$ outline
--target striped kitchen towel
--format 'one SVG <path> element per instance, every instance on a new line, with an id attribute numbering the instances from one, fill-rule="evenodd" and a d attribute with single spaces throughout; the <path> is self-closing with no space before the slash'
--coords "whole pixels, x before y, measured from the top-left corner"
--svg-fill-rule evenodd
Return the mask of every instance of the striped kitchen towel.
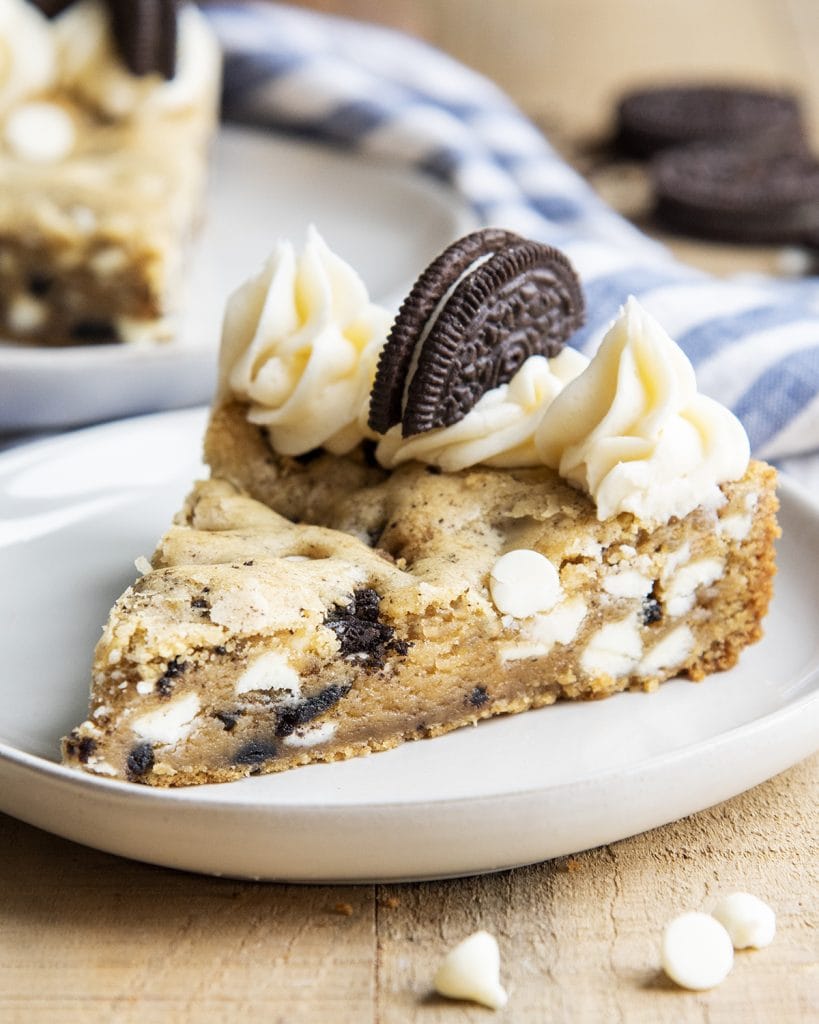
<path id="1" fill-rule="evenodd" d="M 584 282 L 589 322 L 573 343 L 591 352 L 628 294 L 636 295 L 681 345 L 694 363 L 701 389 L 731 407 L 743 421 L 756 454 L 770 459 L 819 449 L 819 278 L 787 281 L 766 278 L 716 279 L 681 263 L 605 205 L 494 84 L 434 48 L 392 30 L 270 3 L 216 3 L 206 7 L 226 49 L 225 116 L 229 119 L 286 130 L 408 165 L 443 180 L 463 197 L 483 223 L 501 226 L 560 247 L 569 255 Z"/>

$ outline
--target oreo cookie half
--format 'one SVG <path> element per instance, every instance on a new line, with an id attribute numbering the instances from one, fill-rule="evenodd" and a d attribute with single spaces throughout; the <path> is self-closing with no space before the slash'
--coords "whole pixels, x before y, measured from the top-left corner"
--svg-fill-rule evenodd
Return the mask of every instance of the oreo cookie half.
<path id="1" fill-rule="evenodd" d="M 711 146 L 699 145 L 668 151 L 656 157 L 652 167 L 656 197 L 656 217 L 664 224 L 678 231 L 715 239 L 761 243 L 796 243 L 819 230 L 819 161 L 806 152 L 784 153 L 757 147 Z"/>
<path id="2" fill-rule="evenodd" d="M 107 0 L 110 11 L 114 36 L 122 59 L 132 73 L 140 76 L 158 72 L 168 80 L 173 78 L 176 70 L 178 0 Z"/>
<path id="3" fill-rule="evenodd" d="M 47 18 L 54 18 L 69 6 L 77 0 L 30 0 L 31 3 L 38 8 Z"/>
<path id="4" fill-rule="evenodd" d="M 618 105 L 616 142 L 619 149 L 633 156 L 646 157 L 666 148 L 698 142 L 748 142 L 756 140 L 790 149 L 805 146 L 805 135 L 799 103 L 795 96 L 788 93 L 724 86 L 675 86 L 636 91 L 625 96 Z"/>
<path id="5" fill-rule="evenodd" d="M 403 303 L 380 357 L 371 396 L 369 425 L 381 434 L 400 422 L 405 437 L 461 421 L 485 392 L 511 379 L 529 355 L 555 356 L 584 320 L 584 301 L 579 281 L 568 259 L 558 250 L 502 230 L 489 228 L 469 235 L 454 243 L 424 271 Z"/>

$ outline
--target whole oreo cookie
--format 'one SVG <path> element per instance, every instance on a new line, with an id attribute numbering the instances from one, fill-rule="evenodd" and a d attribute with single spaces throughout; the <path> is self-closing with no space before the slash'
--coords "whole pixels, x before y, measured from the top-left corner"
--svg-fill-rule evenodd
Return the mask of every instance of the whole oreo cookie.
<path id="1" fill-rule="evenodd" d="M 790 149 L 803 145 L 805 136 L 799 103 L 795 96 L 788 93 L 724 86 L 675 86 L 637 91 L 624 97 L 618 106 L 616 143 L 619 149 L 633 156 L 647 157 L 663 149 L 699 142 L 746 142 L 756 140 Z"/>
<path id="2" fill-rule="evenodd" d="M 819 230 L 819 161 L 806 152 L 782 153 L 767 148 L 700 145 L 667 151 L 656 158 L 652 166 L 656 199 L 656 217 L 665 225 L 679 231 L 701 237 L 752 243 L 796 243 Z"/>
<path id="3" fill-rule="evenodd" d="M 501 230 L 492 228 L 473 233 L 453 244 L 425 270 L 402 305 L 380 358 L 371 397 L 369 424 L 381 434 L 400 421 L 404 437 L 459 422 L 486 391 L 509 381 L 527 358 L 535 354 L 556 356 L 569 336 L 584 323 L 584 302 L 578 278 L 567 258 L 556 249 Z"/>
<path id="4" fill-rule="evenodd" d="M 158 72 L 167 79 L 173 78 L 176 69 L 178 0 L 107 0 L 111 15 L 114 36 L 122 59 L 132 73 L 140 76 Z"/>

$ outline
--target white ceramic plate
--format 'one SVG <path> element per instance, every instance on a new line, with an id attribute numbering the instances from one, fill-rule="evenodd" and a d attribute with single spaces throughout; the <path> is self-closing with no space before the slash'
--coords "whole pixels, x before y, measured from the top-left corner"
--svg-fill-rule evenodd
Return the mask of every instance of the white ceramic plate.
<path id="1" fill-rule="evenodd" d="M 565 854 L 632 835 L 727 799 L 793 764 L 819 746 L 819 637 L 815 628 L 819 578 L 810 568 L 819 556 L 819 512 L 793 483 L 783 483 L 780 576 L 764 640 L 745 653 L 738 668 L 697 685 L 681 679 L 665 684 L 656 695 L 624 694 L 599 703 L 564 704 L 503 719 L 346 763 L 312 766 L 229 784 L 168 791 L 102 780 L 68 770 L 55 763 L 60 736 L 85 716 L 91 652 L 111 603 L 134 577 L 133 560 L 150 553 L 200 468 L 197 452 L 206 416 L 199 409 L 116 423 L 18 449 L 0 457 L 0 809 L 68 838 L 125 856 L 196 871 L 245 877 L 317 881 L 419 878 L 488 871 Z"/>
<path id="2" fill-rule="evenodd" d="M 186 301 L 178 337 L 170 345 L 142 347 L 118 345 L 51 349 L 0 343 L 0 430 L 28 430 L 68 426 L 209 401 L 213 389 L 218 339 L 226 296 L 262 264 L 278 237 L 302 242 L 307 225 L 314 222 L 331 246 L 360 272 L 374 298 L 396 307 L 422 268 L 452 240 L 475 226 L 475 219 L 453 192 L 418 174 L 320 146 L 247 129 L 223 128 L 216 140 L 205 226 L 192 255 Z"/>

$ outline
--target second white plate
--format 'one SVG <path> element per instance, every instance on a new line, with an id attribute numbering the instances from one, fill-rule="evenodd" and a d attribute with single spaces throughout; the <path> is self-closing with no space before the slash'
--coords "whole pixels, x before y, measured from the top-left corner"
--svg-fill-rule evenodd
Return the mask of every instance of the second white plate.
<path id="1" fill-rule="evenodd" d="M 216 354 L 225 301 L 229 293 L 260 266 L 278 238 L 290 238 L 300 245 L 309 223 L 314 223 L 331 247 L 360 272 L 374 298 L 395 308 L 425 265 L 455 238 L 474 227 L 476 220 L 454 193 L 416 173 L 321 146 L 248 129 L 222 128 L 216 141 L 204 230 L 193 251 L 179 338 L 163 346 L 105 345 L 53 349 L 0 343 L 0 431 L 57 428 L 209 401 L 215 380 Z"/>
<path id="2" fill-rule="evenodd" d="M 314 766 L 226 785 L 164 791 L 80 775 L 57 764 L 59 738 L 85 716 L 92 650 L 112 602 L 134 577 L 133 559 L 151 552 L 196 475 L 203 473 L 198 457 L 205 413 L 186 410 L 103 426 L 0 455 L 0 810 L 76 841 L 129 857 L 193 871 L 268 879 L 353 881 L 433 877 L 489 871 L 561 855 L 633 835 L 719 802 L 783 770 L 819 747 L 819 637 L 815 629 L 819 576 L 804 570 L 819 558 L 819 512 L 792 483 L 783 482 L 778 589 L 762 642 L 746 650 L 737 668 L 696 685 L 681 679 L 664 684 L 656 694 L 625 694 L 596 703 L 559 704 L 349 762 Z"/>

